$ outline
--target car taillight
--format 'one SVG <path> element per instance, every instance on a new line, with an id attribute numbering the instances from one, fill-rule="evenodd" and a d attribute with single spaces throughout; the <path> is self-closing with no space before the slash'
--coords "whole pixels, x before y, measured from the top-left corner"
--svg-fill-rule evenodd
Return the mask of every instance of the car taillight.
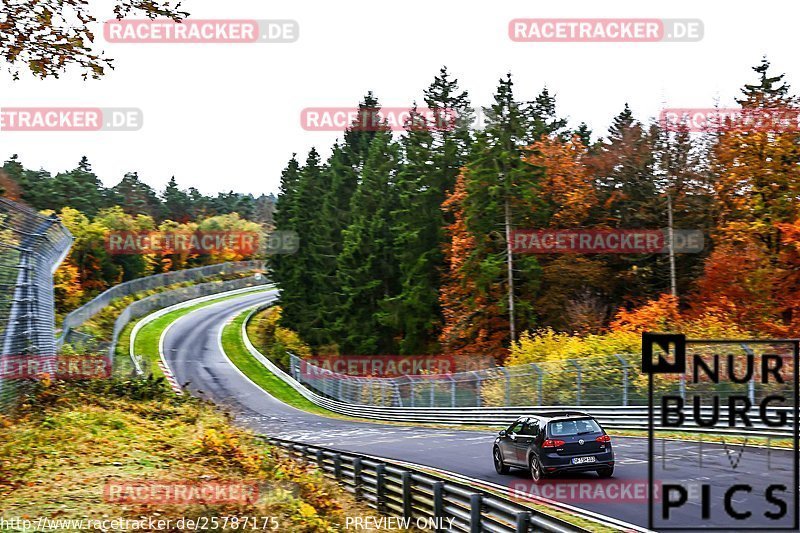
<path id="1" fill-rule="evenodd" d="M 611 442 L 611 437 L 608 435 L 603 435 L 601 436 L 596 438 L 596 441 L 600 443 L 607 443 Z"/>
<path id="2" fill-rule="evenodd" d="M 542 444 L 542 448 L 554 448 L 562 446 L 566 443 L 562 440 L 550 439 L 546 439 Z"/>

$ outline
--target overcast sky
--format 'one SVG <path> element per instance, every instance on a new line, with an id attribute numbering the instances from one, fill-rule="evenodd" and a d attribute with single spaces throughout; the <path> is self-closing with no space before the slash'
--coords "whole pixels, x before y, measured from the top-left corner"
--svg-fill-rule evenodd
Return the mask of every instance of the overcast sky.
<path id="1" fill-rule="evenodd" d="M 669 2 L 615 1 L 542 2 L 511 0 L 468 2 L 462 0 L 342 1 L 186 0 L 183 6 L 196 18 L 295 19 L 300 25 L 300 39 L 292 44 L 112 44 L 104 42 L 99 27 L 97 44 L 116 60 L 116 69 L 101 80 L 82 81 L 77 75 L 42 81 L 25 77 L 18 82 L 0 74 L 0 107 L 134 107 L 143 110 L 144 126 L 135 132 L 0 132 L 0 158 L 17 152 L 26 166 L 56 172 L 74 168 L 82 155 L 87 155 L 105 185 L 115 185 L 126 171 L 138 171 L 143 180 L 160 190 L 173 174 L 182 187 L 194 186 L 206 193 L 228 190 L 257 193 L 277 192 L 280 172 L 294 151 L 302 157 L 314 145 L 326 156 L 338 133 L 304 131 L 299 116 L 304 107 L 354 106 L 367 90 L 373 90 L 385 107 L 408 106 L 432 80 L 442 65 L 446 65 L 470 94 L 474 106 L 489 104 L 499 77 L 511 70 L 519 99 L 532 99 L 545 85 L 557 95 L 560 112 L 569 117 L 572 125 L 585 120 L 597 136 L 602 134 L 627 100 L 638 118 L 656 117 L 663 107 L 703 107 L 732 104 L 742 84 L 754 80 L 750 68 L 766 54 L 777 72 L 786 72 L 790 83 L 800 84 L 800 57 L 797 53 L 797 1 L 753 3 L 673 0 Z M 508 23 L 513 18 L 700 18 L 704 23 L 704 38 L 698 43 L 518 43 L 508 37 Z M 100 20 L 111 17 L 108 0 L 96 3 Z"/>

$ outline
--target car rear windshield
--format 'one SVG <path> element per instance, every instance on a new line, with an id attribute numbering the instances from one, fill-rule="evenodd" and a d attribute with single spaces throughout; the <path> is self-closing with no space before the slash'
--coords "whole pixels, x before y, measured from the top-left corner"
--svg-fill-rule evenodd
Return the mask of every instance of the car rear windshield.
<path id="1" fill-rule="evenodd" d="M 549 434 L 554 437 L 567 436 L 572 436 L 584 434 L 602 432 L 595 419 L 588 418 L 584 419 L 562 420 L 549 422 L 548 427 Z"/>

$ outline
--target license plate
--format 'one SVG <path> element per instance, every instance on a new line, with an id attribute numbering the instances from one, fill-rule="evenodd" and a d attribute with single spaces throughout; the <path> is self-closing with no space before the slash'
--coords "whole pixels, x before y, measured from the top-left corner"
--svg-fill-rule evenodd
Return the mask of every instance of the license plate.
<path id="1" fill-rule="evenodd" d="M 593 463 L 596 462 L 596 458 L 592 456 L 588 456 L 586 457 L 577 457 L 572 459 L 572 463 L 575 464 Z"/>

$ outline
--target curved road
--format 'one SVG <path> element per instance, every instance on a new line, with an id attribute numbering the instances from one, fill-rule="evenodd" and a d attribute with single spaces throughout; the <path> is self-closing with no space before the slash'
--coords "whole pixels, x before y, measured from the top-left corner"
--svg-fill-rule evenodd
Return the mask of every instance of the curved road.
<path id="1" fill-rule="evenodd" d="M 521 471 L 502 476 L 495 473 L 491 457 L 494 432 L 441 429 L 355 422 L 324 417 L 295 409 L 275 399 L 244 377 L 220 350 L 219 336 L 224 323 L 240 312 L 260 302 L 277 298 L 277 291 L 270 291 L 228 300 L 199 309 L 177 320 L 164 337 L 164 356 L 179 383 L 186 384 L 193 394 L 210 399 L 228 409 L 240 423 L 258 432 L 272 436 L 426 465 L 501 485 L 541 494 L 566 503 L 641 526 L 647 527 L 647 440 L 638 438 L 615 437 L 613 443 L 617 460 L 615 476 L 612 481 L 601 481 L 593 474 L 558 479 L 558 484 L 532 490 L 530 479 Z M 791 451 L 732 446 L 666 441 L 656 447 L 656 479 L 672 479 L 697 487 L 705 483 L 712 485 L 710 497 L 714 525 L 732 528 L 739 524 L 722 514 L 724 486 L 746 479 L 755 489 L 750 497 L 737 493 L 732 500 L 736 508 L 750 509 L 760 521 L 756 525 L 779 525 L 763 517 L 762 512 L 777 509 L 763 500 L 763 488 L 772 480 L 783 478 L 792 480 Z M 690 491 L 689 503 L 672 512 L 670 526 L 694 524 L 702 508 Z M 602 494 L 587 494 L 585 487 L 605 489 Z M 788 494 L 789 517 L 793 511 L 792 497 Z"/>

